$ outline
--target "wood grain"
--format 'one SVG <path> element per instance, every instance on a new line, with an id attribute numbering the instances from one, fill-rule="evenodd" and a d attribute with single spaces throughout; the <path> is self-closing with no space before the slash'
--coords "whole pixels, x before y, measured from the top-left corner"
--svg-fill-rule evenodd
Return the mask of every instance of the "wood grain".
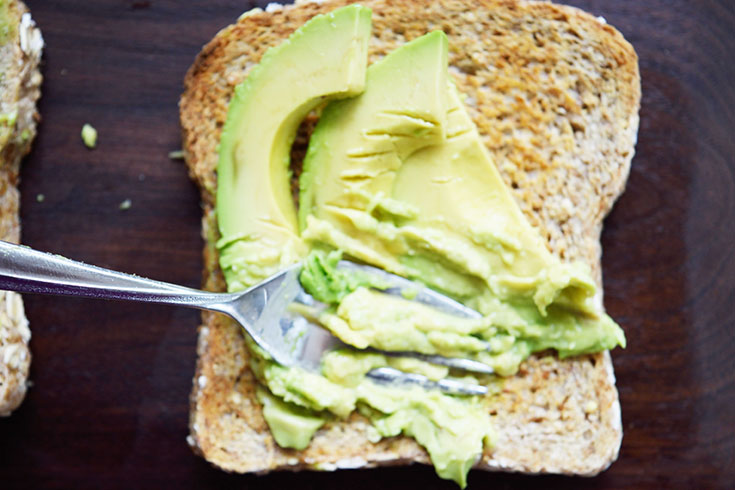
<path id="1" fill-rule="evenodd" d="M 629 348 L 613 352 L 626 432 L 619 460 L 608 471 L 593 479 L 471 473 L 470 488 L 731 488 L 735 482 L 735 240 L 735 83 L 735 13 L 731 2 L 683 0 L 569 0 L 572 4 L 604 17 L 632 42 L 640 57 L 643 91 L 639 140 L 627 190 L 607 220 L 603 238 L 606 306 L 627 332 Z M 167 153 L 180 147 L 177 104 L 184 73 L 204 43 L 251 5 L 242 1 L 27 0 L 47 42 L 39 137 L 22 173 L 23 239 L 30 246 L 108 267 L 191 286 L 199 285 L 201 267 L 198 195 L 181 162 L 169 160 Z M 255 476 L 227 475 L 192 454 L 186 444 L 189 390 L 195 361 L 197 312 L 166 307 L 27 296 L 26 305 L 33 332 L 32 387 L 24 404 L 11 418 L 0 420 L 0 488 L 376 488 L 457 488 L 438 480 L 429 467 Z M 90 151 L 81 144 L 79 131 L 86 121 L 99 129 L 99 148 Z M 126 198 L 133 203 L 128 211 L 118 209 Z"/>

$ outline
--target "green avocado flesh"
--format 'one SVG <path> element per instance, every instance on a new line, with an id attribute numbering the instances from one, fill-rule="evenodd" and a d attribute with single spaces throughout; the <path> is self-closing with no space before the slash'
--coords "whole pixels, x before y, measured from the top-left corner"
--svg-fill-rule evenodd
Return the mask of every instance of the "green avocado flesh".
<path id="1" fill-rule="evenodd" d="M 18 28 L 20 16 L 16 6 L 11 6 L 9 0 L 0 0 L 0 148 L 4 148 L 8 143 L 15 130 L 18 115 L 17 102 L 17 89 L 14 85 L 12 80 L 6 80 L 7 73 L 17 61 L 11 54 L 13 49 L 11 43 L 17 42 Z"/>
<path id="2" fill-rule="evenodd" d="M 338 303 L 350 293 L 362 287 L 381 289 L 389 288 L 390 284 L 366 273 L 361 273 L 357 271 L 346 271 L 338 268 L 337 266 L 342 254 L 335 250 L 327 254 L 314 250 L 304 261 L 300 276 L 300 283 L 316 300 L 329 304 Z"/>
<path id="3" fill-rule="evenodd" d="M 220 262 L 230 290 L 238 290 L 263 280 L 285 266 L 300 260 L 308 250 L 298 235 L 295 210 L 290 190 L 289 153 L 298 126 L 308 113 L 328 99 L 356 95 L 364 89 L 367 58 L 367 42 L 371 28 L 370 10 L 357 6 L 350 6 L 316 18 L 308 22 L 277 47 L 268 50 L 243 83 L 237 86 L 229 108 L 219 147 L 217 198 L 216 211 L 221 238 L 218 243 Z"/>
<path id="4" fill-rule="evenodd" d="M 10 10 L 9 0 L 0 0 L 0 45 L 5 43 L 14 36 L 15 30 L 17 27 L 17 20 L 14 14 Z"/>
<path id="5" fill-rule="evenodd" d="M 491 365 L 499 376 L 514 374 L 531 353 L 554 348 L 561 357 L 625 346 L 622 330 L 605 314 L 589 271 L 582 264 L 564 264 L 548 252 L 540 235 L 527 222 L 493 164 L 447 73 L 448 42 L 444 32 L 432 32 L 404 45 L 366 69 L 365 45 L 369 30 L 369 10 L 352 5 L 308 22 L 281 46 L 269 51 L 236 93 L 221 140 L 217 212 L 221 234 L 221 265 L 231 291 L 245 289 L 293 262 L 304 261 L 300 280 L 307 291 L 329 307 L 314 319 L 350 345 L 390 351 L 410 351 L 476 359 Z M 487 404 L 503 382 L 498 376 L 473 377 L 418 360 L 345 349 L 326 353 L 320 374 L 278 365 L 251 343 L 253 372 L 266 387 L 257 392 L 265 418 L 278 445 L 302 450 L 322 426 L 357 411 L 371 421 L 371 441 L 401 434 L 415 438 L 427 451 L 439 475 L 465 486 L 467 473 L 494 440 Z M 338 268 L 341 256 L 376 266 L 439 290 L 483 314 L 477 319 L 455 317 L 410 300 L 417 293 L 386 294 L 388 284 L 368 274 Z M 387 366 L 435 379 L 451 378 L 489 385 L 487 397 L 450 396 L 439 391 L 375 384 L 366 375 L 371 369 Z M 313 133 L 301 175 L 298 216 L 289 194 L 288 153 L 299 120 L 328 93 L 342 98 L 327 104 Z M 361 46 L 347 52 L 335 44 Z M 316 45 L 332 54 L 322 57 Z M 304 73 L 318 74 L 311 83 Z"/>

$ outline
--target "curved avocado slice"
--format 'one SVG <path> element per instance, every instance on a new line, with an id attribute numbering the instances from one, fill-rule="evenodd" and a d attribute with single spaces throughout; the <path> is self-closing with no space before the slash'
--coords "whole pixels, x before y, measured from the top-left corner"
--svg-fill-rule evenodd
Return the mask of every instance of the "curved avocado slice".
<path id="1" fill-rule="evenodd" d="M 289 153 L 298 125 L 309 112 L 327 99 L 357 95 L 364 89 L 367 60 L 367 44 L 371 27 L 371 10 L 355 4 L 313 18 L 292 34 L 285 42 L 267 51 L 260 62 L 236 89 L 222 134 L 219 148 L 217 200 L 216 209 L 221 238 L 217 245 L 220 251 L 220 262 L 230 290 L 242 289 L 272 275 L 284 266 L 299 260 L 306 251 L 297 231 L 296 213 L 289 186 Z"/>

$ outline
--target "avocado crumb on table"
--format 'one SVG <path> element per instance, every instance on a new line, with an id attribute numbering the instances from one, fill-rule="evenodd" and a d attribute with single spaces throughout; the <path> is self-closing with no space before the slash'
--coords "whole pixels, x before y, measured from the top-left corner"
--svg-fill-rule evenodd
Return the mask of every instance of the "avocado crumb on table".
<path id="1" fill-rule="evenodd" d="M 81 137 L 85 145 L 86 146 L 91 149 L 96 147 L 97 137 L 97 131 L 91 124 L 85 123 L 82 128 L 81 133 Z"/>

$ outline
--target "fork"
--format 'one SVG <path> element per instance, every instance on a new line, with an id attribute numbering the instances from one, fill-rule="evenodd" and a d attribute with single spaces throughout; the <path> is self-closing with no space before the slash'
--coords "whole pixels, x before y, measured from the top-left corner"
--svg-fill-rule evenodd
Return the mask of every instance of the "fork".
<path id="1" fill-rule="evenodd" d="M 170 304 L 218 312 L 228 315 L 242 326 L 255 342 L 277 362 L 285 366 L 301 368 L 319 373 L 322 354 L 336 348 L 351 348 L 328 331 L 289 309 L 294 302 L 318 308 L 323 306 L 302 289 L 299 279 L 301 265 L 297 263 L 244 291 L 235 293 L 213 293 L 144 278 L 78 262 L 61 256 L 34 250 L 28 247 L 0 241 L 0 288 L 25 293 L 34 293 Z M 405 289 L 417 294 L 413 299 L 448 313 L 464 317 L 480 317 L 479 313 L 443 295 L 403 278 L 379 269 L 342 260 L 337 267 L 363 270 L 379 277 L 392 286 L 383 292 L 400 295 Z M 415 385 L 428 389 L 439 389 L 450 394 L 479 395 L 487 393 L 487 387 L 448 379 L 434 381 L 424 376 L 382 366 L 368 372 L 366 376 L 380 383 Z M 486 374 L 494 372 L 491 367 L 478 361 L 407 352 L 387 352 L 370 350 L 392 356 L 408 356 L 457 369 Z"/>

